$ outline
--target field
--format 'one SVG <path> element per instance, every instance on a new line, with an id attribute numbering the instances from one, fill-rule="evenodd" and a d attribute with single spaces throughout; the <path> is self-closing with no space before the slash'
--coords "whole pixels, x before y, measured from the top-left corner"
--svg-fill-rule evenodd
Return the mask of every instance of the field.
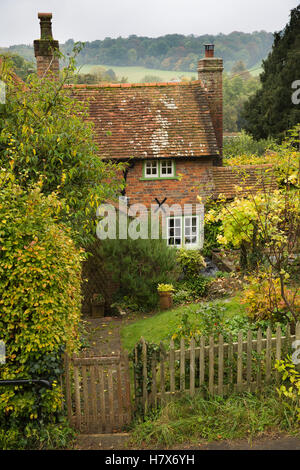
<path id="1" fill-rule="evenodd" d="M 95 72 L 96 68 L 99 67 L 103 69 L 113 69 L 119 80 L 123 77 L 126 77 L 129 83 L 139 83 L 144 80 L 144 77 L 147 76 L 156 77 L 161 82 L 181 79 L 184 77 L 188 79 L 197 79 L 197 72 L 192 72 L 168 70 L 151 69 L 143 67 L 135 66 L 120 66 L 100 65 L 86 64 L 78 68 L 81 73 L 91 73 Z M 262 71 L 260 64 L 256 64 L 253 68 L 248 71 L 254 76 L 258 76 Z"/>
<path id="2" fill-rule="evenodd" d="M 182 77 L 191 78 L 197 79 L 197 73 L 186 72 L 180 71 L 173 71 L 153 69 L 149 69 L 144 67 L 132 66 L 120 66 L 98 65 L 91 65 L 90 64 L 79 67 L 80 73 L 87 73 L 94 72 L 96 67 L 100 67 L 106 69 L 113 69 L 119 80 L 123 77 L 127 77 L 129 83 L 139 83 L 146 75 L 150 76 L 154 76 L 161 79 L 157 81 L 169 81 L 175 79 L 181 79 Z"/>

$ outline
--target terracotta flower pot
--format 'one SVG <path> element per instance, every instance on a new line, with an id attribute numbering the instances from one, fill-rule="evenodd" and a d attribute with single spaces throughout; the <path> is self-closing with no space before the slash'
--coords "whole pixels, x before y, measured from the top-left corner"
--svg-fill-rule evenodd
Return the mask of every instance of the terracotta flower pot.
<path id="1" fill-rule="evenodd" d="M 159 292 L 160 304 L 160 310 L 166 310 L 170 309 L 173 305 L 173 302 L 172 291 L 165 291 L 163 292 Z"/>
<path id="2" fill-rule="evenodd" d="M 92 317 L 97 318 L 103 317 L 105 312 L 105 300 L 101 301 L 95 302 L 92 302 L 91 307 L 91 313 Z"/>

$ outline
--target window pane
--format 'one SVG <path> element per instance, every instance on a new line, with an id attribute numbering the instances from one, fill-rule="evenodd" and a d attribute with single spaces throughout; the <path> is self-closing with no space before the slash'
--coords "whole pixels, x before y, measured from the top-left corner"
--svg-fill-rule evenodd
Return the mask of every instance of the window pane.
<path id="1" fill-rule="evenodd" d="M 198 230 L 197 217 L 188 216 L 190 217 L 184 217 L 184 235 L 185 235 L 184 239 L 185 245 L 190 245 L 197 244 L 198 242 Z"/>
<path id="2" fill-rule="evenodd" d="M 168 241 L 168 245 L 172 245 L 181 246 L 181 241 L 182 243 L 181 237 L 181 233 L 182 219 L 177 217 L 178 218 L 169 218 L 168 221 L 168 231 L 167 235 Z"/>
<path id="3" fill-rule="evenodd" d="M 145 175 L 148 176 L 158 176 L 158 162 L 154 161 L 150 161 L 146 162 L 146 167 Z"/>
<path id="4" fill-rule="evenodd" d="M 173 176 L 173 162 L 170 160 L 166 160 L 168 161 L 161 161 L 160 164 L 160 174 L 162 177 L 167 176 Z"/>

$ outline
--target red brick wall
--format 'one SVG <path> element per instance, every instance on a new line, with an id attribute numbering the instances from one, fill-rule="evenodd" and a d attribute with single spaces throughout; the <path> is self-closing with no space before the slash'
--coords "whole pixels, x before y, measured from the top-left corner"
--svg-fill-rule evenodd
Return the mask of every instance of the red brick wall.
<path id="1" fill-rule="evenodd" d="M 182 160 L 176 159 L 176 176 L 182 175 L 180 180 L 163 179 L 150 181 L 140 180 L 143 176 L 143 161 L 135 161 L 133 167 L 129 169 L 126 181 L 126 196 L 129 197 L 129 205 L 141 203 L 149 207 L 153 204 L 156 204 L 155 197 L 160 201 L 167 197 L 166 204 L 170 205 L 175 204 L 188 204 L 197 203 L 197 196 L 199 193 L 199 184 L 205 173 L 205 170 L 213 165 L 213 158 L 200 158 L 198 159 L 188 160 L 186 159 Z"/>
<path id="2" fill-rule="evenodd" d="M 218 165 L 222 165 L 223 137 L 223 96 L 222 83 L 223 61 L 222 59 L 211 57 L 213 58 L 205 58 L 200 60 L 198 64 L 198 77 L 202 82 L 207 91 L 207 96 L 209 107 L 210 107 L 212 123 L 215 131 L 217 143 L 218 145 L 221 157 L 217 163 Z"/>

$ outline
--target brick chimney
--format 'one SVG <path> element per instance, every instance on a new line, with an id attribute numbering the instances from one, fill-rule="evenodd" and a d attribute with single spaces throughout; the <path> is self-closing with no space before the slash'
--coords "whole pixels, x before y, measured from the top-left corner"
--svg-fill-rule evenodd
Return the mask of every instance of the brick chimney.
<path id="1" fill-rule="evenodd" d="M 34 41 L 34 50 L 37 63 L 37 73 L 40 78 L 44 77 L 48 74 L 56 77 L 57 78 L 59 74 L 59 60 L 58 56 L 59 48 L 59 44 L 57 40 L 53 40 L 52 31 L 51 21 L 52 17 L 52 13 L 38 13 L 38 17 L 40 21 L 40 25 L 41 33 L 40 39 Z"/>
<path id="2" fill-rule="evenodd" d="M 212 121 L 216 136 L 216 138 L 220 153 L 220 157 L 216 160 L 215 165 L 222 166 L 223 140 L 223 102 L 222 83 L 223 59 L 214 57 L 214 44 L 205 44 L 205 57 L 198 61 L 198 78 L 207 90 L 208 103 L 210 108 Z"/>

